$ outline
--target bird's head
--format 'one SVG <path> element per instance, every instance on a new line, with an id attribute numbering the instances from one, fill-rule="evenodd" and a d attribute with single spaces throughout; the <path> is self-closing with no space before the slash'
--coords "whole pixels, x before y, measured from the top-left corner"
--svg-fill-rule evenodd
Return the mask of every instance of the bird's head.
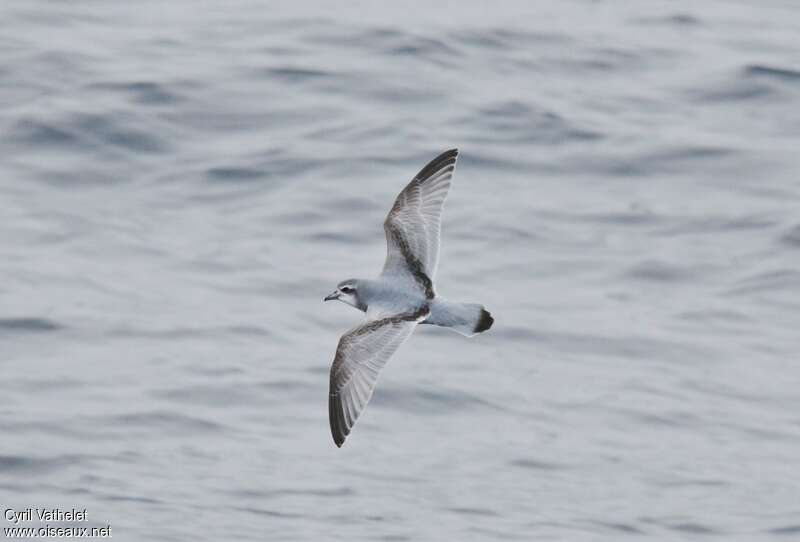
<path id="1" fill-rule="evenodd" d="M 336 290 L 324 298 L 324 301 L 337 300 L 364 311 L 366 310 L 366 306 L 359 295 L 359 281 L 355 279 L 349 279 L 338 283 Z"/>

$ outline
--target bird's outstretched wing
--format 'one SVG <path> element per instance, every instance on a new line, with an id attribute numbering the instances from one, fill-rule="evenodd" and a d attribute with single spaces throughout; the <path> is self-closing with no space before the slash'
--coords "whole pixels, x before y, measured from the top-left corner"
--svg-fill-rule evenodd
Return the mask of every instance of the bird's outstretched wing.
<path id="1" fill-rule="evenodd" d="M 452 149 L 441 154 L 425 166 L 413 179 L 398 196 L 384 223 L 387 242 L 387 256 L 382 274 L 413 281 L 425 294 L 427 298 L 434 298 L 433 283 L 439 257 L 440 234 L 443 205 L 448 193 L 458 154 L 458 149 Z"/>
<path id="2" fill-rule="evenodd" d="M 329 400 L 329 418 L 332 435 L 337 446 L 341 447 L 362 411 L 371 397 L 379 372 L 399 347 L 411 334 L 419 321 L 423 320 L 429 313 L 428 307 L 423 307 L 418 310 L 366 321 L 347 332 L 340 339 L 331 370 Z"/>

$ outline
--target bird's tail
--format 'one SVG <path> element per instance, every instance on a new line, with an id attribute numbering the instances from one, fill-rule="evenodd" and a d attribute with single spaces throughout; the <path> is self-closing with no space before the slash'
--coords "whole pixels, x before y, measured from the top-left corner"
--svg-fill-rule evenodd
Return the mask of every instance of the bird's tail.
<path id="1" fill-rule="evenodd" d="M 493 318 L 483 305 L 471 303 L 454 303 L 438 298 L 433 301 L 430 314 L 424 323 L 427 323 L 449 328 L 463 335 L 470 337 L 490 329 L 494 322 Z"/>

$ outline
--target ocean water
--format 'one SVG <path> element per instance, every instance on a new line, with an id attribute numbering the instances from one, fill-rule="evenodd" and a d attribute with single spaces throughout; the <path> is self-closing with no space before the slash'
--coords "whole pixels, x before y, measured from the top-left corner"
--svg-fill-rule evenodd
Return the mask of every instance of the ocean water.
<path id="1" fill-rule="evenodd" d="M 0 498 L 2 508 L 50 507 L 87 509 L 87 526 L 111 526 L 114 539 L 163 541 L 476 540 L 800 540 L 800 5 L 790 1 L 626 2 L 345 2 L 51 2 L 30 0 L 0 5 Z M 491 331 L 470 340 L 443 329 L 420 327 L 384 370 L 371 403 L 342 450 L 333 445 L 327 419 L 328 371 L 339 335 L 362 317 L 346 305 L 321 302 L 340 279 L 377 274 L 386 250 L 381 223 L 397 192 L 433 156 L 456 145 L 462 152 L 445 215 L 437 290 L 449 298 L 484 303 L 497 319 Z"/>

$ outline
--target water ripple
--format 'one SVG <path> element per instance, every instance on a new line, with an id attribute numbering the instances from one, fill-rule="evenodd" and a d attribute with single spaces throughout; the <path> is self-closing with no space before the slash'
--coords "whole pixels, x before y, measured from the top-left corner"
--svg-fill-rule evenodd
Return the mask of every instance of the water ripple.
<path id="1" fill-rule="evenodd" d="M 784 68 L 773 67 L 761 65 L 749 65 L 743 68 L 743 72 L 746 77 L 763 78 L 771 79 L 783 82 L 794 83 L 800 83 L 800 71 Z"/>
<path id="2" fill-rule="evenodd" d="M 177 105 L 182 99 L 181 93 L 174 89 L 170 89 L 166 84 L 153 81 L 130 81 L 128 82 L 108 82 L 92 84 L 87 87 L 88 92 L 99 91 L 122 95 L 134 104 L 151 105 Z"/>
<path id="3" fill-rule="evenodd" d="M 57 331 L 63 329 L 63 325 L 45 318 L 27 317 L 21 318 L 0 318 L 0 333 L 5 332 L 48 332 Z"/>
<path id="4" fill-rule="evenodd" d="M 198 5 L 182 0 L 152 6 L 118 2 L 60 3 L 32 0 L 4 9 L 0 37 L 0 307 L 0 363 L 2 367 L 0 501 L 27 507 L 46 502 L 85 508 L 135 540 L 241 539 L 548 540 L 639 538 L 798 538 L 793 459 L 800 456 L 797 353 L 800 306 L 800 201 L 798 8 L 786 2 L 664 5 L 604 2 L 409 4 L 272 2 Z M 470 339 L 430 326 L 416 332 L 382 376 L 364 419 L 341 450 L 330 441 L 327 406 L 330 364 L 339 336 L 364 315 L 320 300 L 340 279 L 378 273 L 384 256 L 381 223 L 396 193 L 438 152 L 456 145 L 462 152 L 444 216 L 439 289 L 453 299 L 486 303 L 498 320 L 490 332 Z M 401 416 L 417 419 L 413 431 L 378 426 Z"/>

